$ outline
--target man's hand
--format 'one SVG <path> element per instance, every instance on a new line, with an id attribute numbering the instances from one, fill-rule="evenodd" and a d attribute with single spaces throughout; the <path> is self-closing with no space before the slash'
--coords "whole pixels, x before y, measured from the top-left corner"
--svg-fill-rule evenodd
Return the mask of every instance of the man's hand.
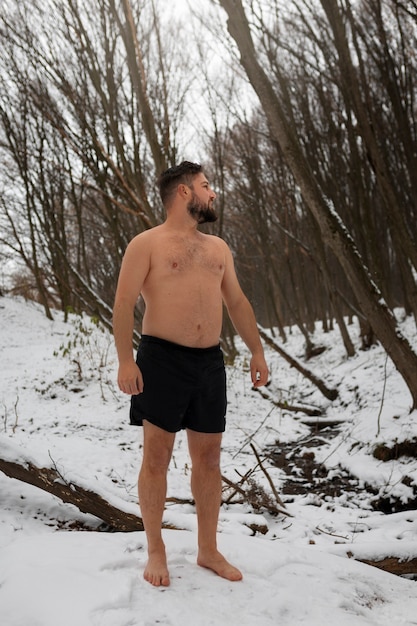
<path id="1" fill-rule="evenodd" d="M 129 395 L 137 395 L 143 392 L 143 382 L 142 373 L 133 359 L 131 362 L 124 364 L 120 364 L 118 374 L 118 384 L 121 391 Z"/>
<path id="2" fill-rule="evenodd" d="M 257 388 L 264 385 L 268 382 L 269 373 L 267 365 L 265 359 L 263 355 L 253 355 L 251 359 L 250 366 L 251 376 L 252 382 L 254 387 Z"/>

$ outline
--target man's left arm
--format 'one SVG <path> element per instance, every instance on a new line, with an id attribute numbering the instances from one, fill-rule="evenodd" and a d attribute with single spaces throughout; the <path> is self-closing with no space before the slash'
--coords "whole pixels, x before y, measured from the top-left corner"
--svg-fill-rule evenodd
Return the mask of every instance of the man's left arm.
<path id="1" fill-rule="evenodd" d="M 251 362 L 251 376 L 252 382 L 255 387 L 259 387 L 266 384 L 268 380 L 268 368 L 265 360 L 263 347 L 261 341 L 253 309 L 247 298 L 241 288 L 236 275 L 234 267 L 233 258 L 229 249 L 227 247 L 226 265 L 225 272 L 222 283 L 222 296 L 232 322 L 236 330 L 249 349 L 252 355 Z"/>

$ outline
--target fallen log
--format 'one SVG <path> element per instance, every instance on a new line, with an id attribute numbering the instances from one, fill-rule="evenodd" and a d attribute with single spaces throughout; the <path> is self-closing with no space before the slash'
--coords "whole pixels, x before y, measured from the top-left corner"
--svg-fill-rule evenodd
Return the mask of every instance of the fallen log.
<path id="1" fill-rule="evenodd" d="M 267 389 L 262 389 L 253 387 L 252 389 L 261 395 L 265 399 L 269 400 L 273 405 L 289 412 L 301 412 L 311 417 L 319 417 L 323 414 L 320 408 L 310 406 L 298 404 L 297 405 L 291 404 L 285 401 L 279 401 L 273 398 L 273 396 L 269 393 Z"/>
<path id="2" fill-rule="evenodd" d="M 108 526 L 109 530 L 123 532 L 144 531 L 142 518 L 138 515 L 119 508 L 106 500 L 103 496 L 68 479 L 59 470 L 51 457 L 51 465 L 47 467 L 40 467 L 40 463 L 8 437 L 0 435 L 0 471 L 9 477 L 16 479 L 41 489 L 57 497 L 64 502 L 75 505 L 82 513 L 90 514 L 100 519 Z M 163 524 L 162 527 L 166 529 L 178 529 L 175 525 Z"/>
<path id="3" fill-rule="evenodd" d="M 28 461 L 23 464 L 0 458 L 0 470 L 9 477 L 28 483 L 50 493 L 63 501 L 74 505 L 82 512 L 96 516 L 108 525 L 113 530 L 124 532 L 140 531 L 144 530 L 142 519 L 138 516 L 121 510 L 111 504 L 98 494 L 73 483 L 65 481 L 62 476 L 55 468 L 41 468 Z"/>
<path id="4" fill-rule="evenodd" d="M 277 352 L 293 367 L 314 384 L 327 399 L 334 401 L 339 395 L 337 389 L 328 387 L 324 381 L 323 381 L 307 368 L 297 359 L 293 357 L 280 345 L 269 336 L 262 327 L 258 325 L 258 329 L 261 336 L 267 345 L 268 345 Z"/>
<path id="5" fill-rule="evenodd" d="M 373 566 L 390 573 L 400 576 L 402 575 L 417 574 L 417 558 L 413 558 L 406 560 L 395 557 L 388 556 L 380 560 L 372 560 L 355 557 L 352 552 L 347 552 L 347 556 L 367 565 Z"/>

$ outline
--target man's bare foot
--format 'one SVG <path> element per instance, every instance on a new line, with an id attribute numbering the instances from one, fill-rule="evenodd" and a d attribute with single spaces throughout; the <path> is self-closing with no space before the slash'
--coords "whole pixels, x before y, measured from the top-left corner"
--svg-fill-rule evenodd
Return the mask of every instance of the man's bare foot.
<path id="1" fill-rule="evenodd" d="M 217 551 L 203 555 L 199 553 L 197 563 L 200 566 L 210 569 L 220 576 L 230 581 L 240 581 L 243 577 L 241 572 L 237 568 L 230 564 L 220 552 Z"/>
<path id="2" fill-rule="evenodd" d="M 149 558 L 143 575 L 145 580 L 156 587 L 162 586 L 166 587 L 170 585 L 170 581 L 165 552 L 164 550 L 149 553 Z"/>

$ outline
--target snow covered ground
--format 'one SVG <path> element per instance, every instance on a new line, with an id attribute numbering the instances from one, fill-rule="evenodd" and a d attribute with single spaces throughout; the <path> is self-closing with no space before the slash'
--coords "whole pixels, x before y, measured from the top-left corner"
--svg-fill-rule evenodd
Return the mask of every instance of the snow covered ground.
<path id="1" fill-rule="evenodd" d="M 331 472 L 326 480 L 347 471 L 359 481 L 359 487 L 333 497 L 315 491 L 282 497 L 292 517 L 253 511 L 247 504 L 223 505 L 219 521 L 219 547 L 243 571 L 244 580 L 233 584 L 196 565 L 196 515 L 190 503 L 168 502 L 164 520 L 182 530 L 165 530 L 171 576 L 171 587 L 154 589 L 141 578 L 147 552 L 144 533 L 99 533 L 100 521 L 48 494 L 0 474 L 0 625 L 4 626 L 131 626 L 164 625 L 315 626 L 334 622 L 341 626 L 396 626 L 417 624 L 417 587 L 414 581 L 388 574 L 347 557 L 348 552 L 360 558 L 377 559 L 387 555 L 406 558 L 417 553 L 417 510 L 386 515 L 373 509 L 371 500 L 383 497 L 405 502 L 417 481 L 417 461 L 410 457 L 383 463 L 369 454 L 377 443 L 392 446 L 394 442 L 417 439 L 416 413 L 409 414 L 410 398 L 406 387 L 379 346 L 347 360 L 336 330 L 324 335 L 317 329 L 315 341 L 328 349 L 306 365 L 340 393 L 337 401 L 331 402 L 272 351 L 266 350 L 273 379 L 268 392 L 277 399 L 320 407 L 329 419 L 346 420 L 334 438 L 323 437 L 301 422 L 302 415 L 280 410 L 250 388 L 246 350 L 228 372 L 229 395 L 228 426 L 224 439 L 222 465 L 224 475 L 233 482 L 257 465 L 250 443 L 254 444 L 264 460 L 265 447 L 303 439 L 309 452 Z M 0 448 L 12 456 L 30 456 L 38 466 L 54 466 L 65 478 L 98 492 L 120 508 L 137 513 L 136 480 L 141 457 L 141 430 L 128 425 L 128 400 L 115 389 L 116 361 L 111 337 L 88 320 L 72 315 L 66 324 L 59 313 L 51 323 L 37 304 L 0 297 L 1 378 L 0 383 Z M 169 474 L 168 498 L 190 500 L 190 468 L 184 433 L 178 435 Z M 303 359 L 303 340 L 294 329 L 285 347 L 293 356 Z M 263 461 L 279 493 L 284 484 L 284 472 L 267 460 Z M 252 476 L 270 493 L 267 480 L 259 467 Z M 415 333 L 411 319 L 403 322 L 404 330 L 415 344 Z M 96 530 L 85 532 L 72 530 L 75 522 Z M 267 534 L 253 533 L 253 524 L 267 527 Z"/>

